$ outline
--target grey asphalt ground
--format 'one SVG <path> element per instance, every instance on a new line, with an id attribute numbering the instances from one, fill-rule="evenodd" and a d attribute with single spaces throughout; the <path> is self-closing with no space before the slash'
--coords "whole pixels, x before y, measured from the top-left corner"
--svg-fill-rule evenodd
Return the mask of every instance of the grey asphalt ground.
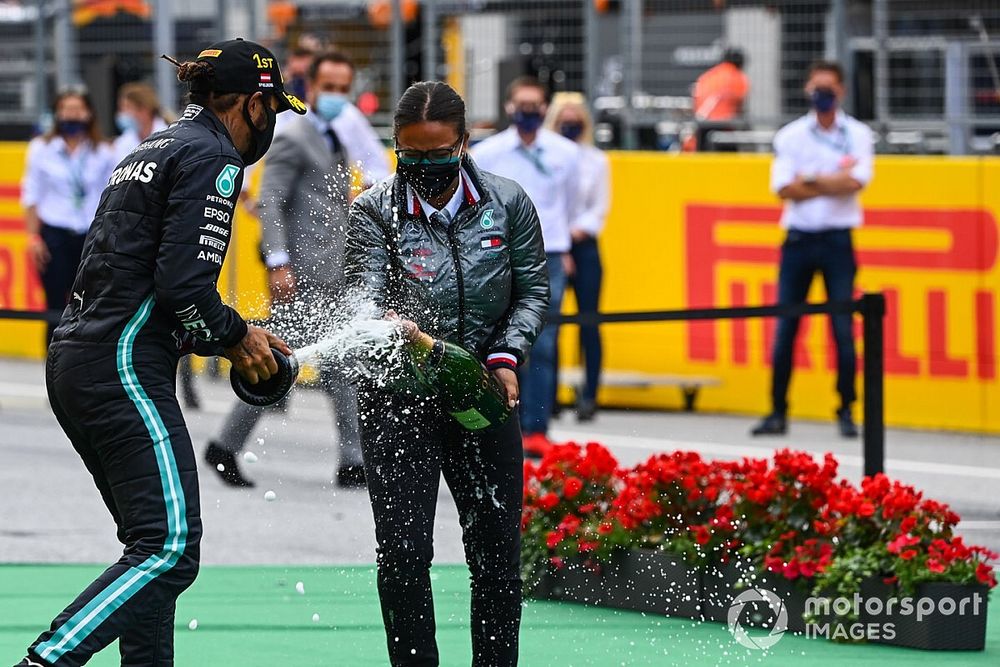
<path id="1" fill-rule="evenodd" d="M 252 491 L 225 488 L 204 464 L 201 476 L 202 512 L 205 530 L 201 553 L 206 564 L 341 564 L 374 562 L 373 522 L 365 490 L 339 490 L 331 481 L 336 465 L 335 435 L 325 396 L 317 392 L 297 390 L 288 413 L 268 415 L 259 425 L 249 446 L 259 459 L 243 468 L 258 484 Z M 41 363 L 0 359 L 0 562 L 111 562 L 121 553 L 111 520 L 83 466 L 59 428 L 46 403 Z M 748 436 L 752 417 L 619 411 L 601 413 L 594 423 L 578 425 L 571 414 L 557 420 L 552 435 L 558 439 L 603 442 L 627 465 L 660 451 L 682 448 L 699 451 L 711 459 L 770 455 L 774 448 L 786 446 L 818 453 L 831 451 L 839 457 L 843 476 L 855 481 L 861 478 L 861 442 L 840 440 L 831 423 L 794 422 L 787 437 L 763 440 Z M 960 529 L 969 541 L 1000 550 L 1000 437 L 891 429 L 887 435 L 887 473 L 922 489 L 927 496 L 951 503 L 964 519 Z M 187 412 L 188 426 L 199 452 L 216 430 L 234 399 L 227 381 L 198 378 L 203 409 Z M 438 563 L 462 561 L 458 516 L 446 487 L 442 482 L 435 534 L 435 552 Z M 264 493 L 273 489 L 277 499 L 267 503 Z"/>

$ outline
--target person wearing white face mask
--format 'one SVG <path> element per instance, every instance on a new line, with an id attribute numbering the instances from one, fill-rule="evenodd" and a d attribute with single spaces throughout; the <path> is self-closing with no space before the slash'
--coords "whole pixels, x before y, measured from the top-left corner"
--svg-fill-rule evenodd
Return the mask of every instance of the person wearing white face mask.
<path id="1" fill-rule="evenodd" d="M 308 72 L 306 97 L 309 114 L 284 121 L 263 165 L 258 210 L 262 231 L 262 254 L 265 260 L 272 303 L 272 324 L 289 336 L 293 347 L 310 342 L 302 314 L 332 308 L 343 293 L 343 260 L 346 219 L 351 196 L 351 167 L 357 164 L 359 148 L 371 142 L 379 147 L 370 149 L 383 163 L 367 161 L 360 163 L 362 173 L 379 175 L 387 171 L 382 151 L 374 132 L 348 98 L 354 71 L 351 61 L 340 52 L 317 55 Z M 337 369 L 325 367 L 320 381 L 331 400 L 339 439 L 340 457 L 335 479 L 339 487 L 364 486 L 356 393 Z M 226 484 L 233 486 L 252 486 L 253 482 L 243 476 L 237 458 L 265 410 L 237 402 L 215 440 L 209 442 L 205 458 Z"/>

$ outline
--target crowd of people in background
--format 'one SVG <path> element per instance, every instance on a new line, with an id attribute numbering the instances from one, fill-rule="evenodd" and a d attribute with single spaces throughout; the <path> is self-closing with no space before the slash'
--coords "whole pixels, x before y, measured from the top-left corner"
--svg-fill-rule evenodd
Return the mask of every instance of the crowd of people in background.
<path id="1" fill-rule="evenodd" d="M 291 50 L 285 73 L 286 86 L 307 101 L 308 114 L 279 116 L 272 150 L 263 164 L 256 200 L 247 189 L 240 197 L 262 225 L 262 254 L 273 311 L 270 321 L 293 345 L 309 342 L 288 313 L 306 301 L 334 307 L 343 291 L 345 234 L 349 206 L 359 190 L 375 184 L 392 173 L 385 148 L 366 116 L 354 104 L 355 65 L 346 54 L 302 46 Z M 565 289 L 573 288 L 579 313 L 598 312 L 603 274 L 599 239 L 611 206 L 611 176 L 607 157 L 594 144 L 594 125 L 585 96 L 578 93 L 551 94 L 538 79 L 522 75 L 509 84 L 504 107 L 508 127 L 468 147 L 469 158 L 482 170 L 513 180 L 525 190 L 540 218 L 550 293 L 548 321 L 519 371 L 521 382 L 520 420 L 525 454 L 540 457 L 551 445 L 550 422 L 560 409 L 558 329 L 552 318 L 561 311 Z M 119 88 L 115 124 L 120 134 L 110 143 L 101 136 L 93 105 L 83 89 L 66 90 L 54 99 L 52 129 L 29 144 L 22 193 L 29 253 L 38 270 L 49 310 L 60 310 L 76 296 L 70 293 L 85 238 L 103 189 L 116 165 L 147 137 L 174 121 L 149 84 L 134 81 Z M 829 289 L 849 296 L 855 270 L 848 238 L 843 260 L 836 260 L 836 235 L 861 222 L 856 202 L 842 212 L 831 198 L 856 193 L 870 175 L 870 155 L 858 124 L 840 114 L 822 110 L 814 100 L 822 126 L 804 126 L 802 139 L 787 147 L 791 127 L 779 134 L 774 189 L 789 202 L 783 223 L 791 230 L 783 250 L 780 287 L 782 303 L 801 302 L 815 271 L 823 271 Z M 692 87 L 695 114 L 710 129 L 738 122 L 749 87 L 740 51 L 732 49 Z M 364 486 L 356 390 L 337 368 L 324 368 L 319 381 L 332 403 L 340 457 L 333 480 L 341 487 Z M 254 484 L 243 475 L 237 458 L 264 411 L 237 403 L 204 453 L 207 461 L 226 484 L 245 488 Z M 580 422 L 595 418 L 601 381 L 602 341 L 597 325 L 579 326 L 579 348 L 583 380 L 576 389 L 575 410 Z M 795 321 L 782 321 L 775 350 L 773 412 L 754 430 L 755 434 L 784 433 Z M 791 154 L 812 143 L 835 159 L 843 173 L 853 175 L 842 192 L 827 191 L 823 173 L 799 183 Z M 856 433 L 849 411 L 854 398 L 849 318 L 834 319 L 840 362 L 838 424 L 845 435 Z M 812 70 L 806 92 L 833 90 L 834 104 L 842 86 L 837 68 L 831 66 Z M 199 406 L 189 362 L 181 366 L 181 388 L 188 407 Z M 816 241 L 821 261 L 799 257 L 801 244 Z M 841 216 L 831 222 L 824 214 Z"/>

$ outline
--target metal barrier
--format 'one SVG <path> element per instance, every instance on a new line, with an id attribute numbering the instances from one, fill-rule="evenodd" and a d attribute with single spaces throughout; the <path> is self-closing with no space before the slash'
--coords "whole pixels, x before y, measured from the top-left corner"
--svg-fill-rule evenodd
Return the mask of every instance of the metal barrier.
<path id="1" fill-rule="evenodd" d="M 811 304 L 746 307 L 711 308 L 562 315 L 555 319 L 556 323 L 582 325 L 751 318 L 766 317 L 796 317 L 819 314 L 860 314 L 863 322 L 863 441 L 864 475 L 872 475 L 884 471 L 885 428 L 884 419 L 884 369 L 883 328 L 886 309 L 885 296 L 880 293 L 866 293 L 858 300 Z M 24 311 L 0 309 L 0 319 L 31 320 L 57 322 L 62 311 Z"/>

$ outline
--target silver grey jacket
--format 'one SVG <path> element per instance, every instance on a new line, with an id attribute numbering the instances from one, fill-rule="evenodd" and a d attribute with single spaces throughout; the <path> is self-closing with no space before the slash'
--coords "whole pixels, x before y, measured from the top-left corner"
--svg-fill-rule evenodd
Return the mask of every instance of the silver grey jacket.
<path id="1" fill-rule="evenodd" d="M 395 309 L 401 316 L 414 320 L 428 334 L 463 346 L 494 366 L 511 354 L 521 364 L 543 326 L 549 300 L 549 283 L 540 225 L 535 208 L 518 183 L 478 170 L 469 157 L 463 161 L 465 201 L 450 225 L 426 220 L 418 201 L 399 174 L 391 176 L 360 195 L 350 207 L 346 246 L 345 267 L 348 284 L 358 284 L 371 291 L 382 307 Z"/>
<path id="2" fill-rule="evenodd" d="M 306 116 L 297 116 L 284 122 L 276 136 L 264 162 L 259 201 L 259 215 L 262 226 L 262 254 L 266 257 L 286 253 L 296 277 L 318 285 L 339 286 L 343 281 L 343 255 L 350 183 L 350 174 L 343 151 L 331 151 L 328 139 L 320 133 L 312 119 Z"/>

